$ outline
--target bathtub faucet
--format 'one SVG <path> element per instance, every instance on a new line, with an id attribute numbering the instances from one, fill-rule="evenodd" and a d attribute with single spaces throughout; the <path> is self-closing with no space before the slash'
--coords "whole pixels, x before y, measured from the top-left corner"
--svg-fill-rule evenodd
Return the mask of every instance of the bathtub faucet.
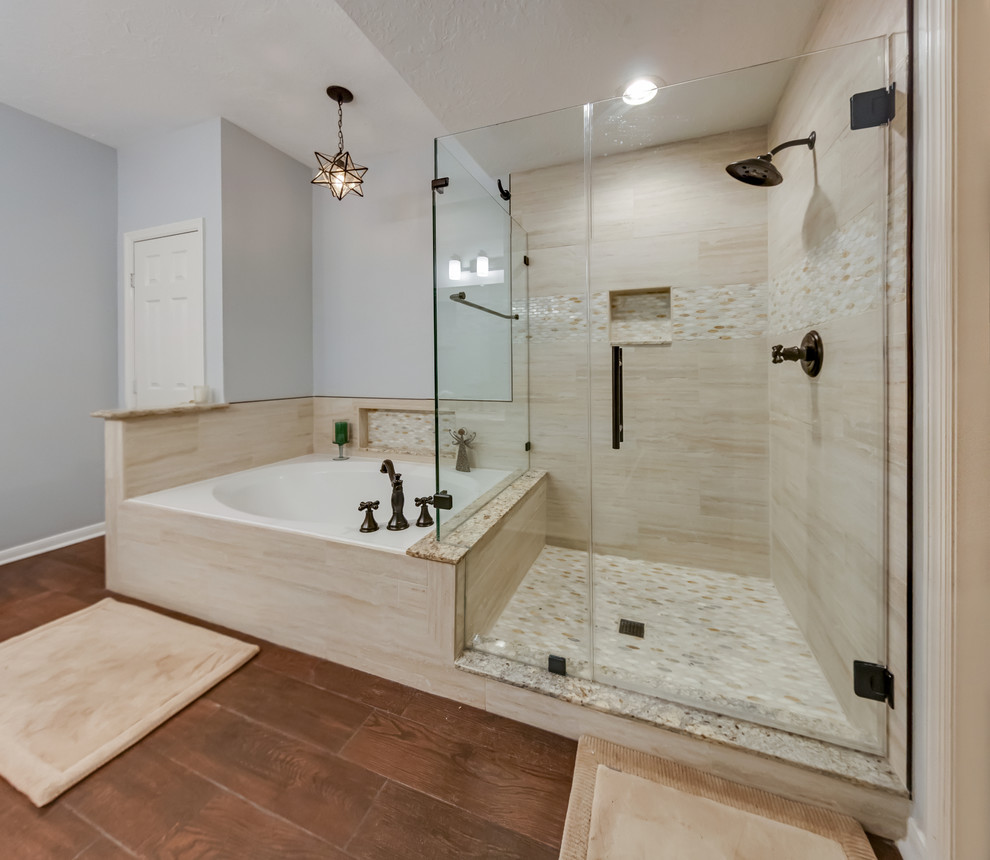
<path id="1" fill-rule="evenodd" d="M 403 484 L 401 478 L 401 474 L 395 472 L 393 462 L 389 459 L 385 459 L 382 464 L 380 472 L 387 473 L 392 489 L 391 499 L 392 515 L 386 527 L 389 530 L 402 530 L 408 528 L 409 524 L 403 512 L 404 500 Z"/>

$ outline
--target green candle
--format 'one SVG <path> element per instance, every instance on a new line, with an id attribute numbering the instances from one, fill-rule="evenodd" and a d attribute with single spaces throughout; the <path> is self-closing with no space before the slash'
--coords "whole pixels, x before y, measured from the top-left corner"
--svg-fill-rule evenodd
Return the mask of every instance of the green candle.
<path id="1" fill-rule="evenodd" d="M 349 440 L 348 437 L 348 423 L 345 421 L 338 421 L 334 423 L 334 443 L 340 445 L 347 444 Z"/>

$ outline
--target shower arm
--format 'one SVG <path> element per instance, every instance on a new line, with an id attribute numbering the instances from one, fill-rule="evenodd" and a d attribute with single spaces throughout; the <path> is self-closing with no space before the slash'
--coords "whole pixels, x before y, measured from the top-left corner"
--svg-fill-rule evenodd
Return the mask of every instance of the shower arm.
<path id="1" fill-rule="evenodd" d="M 482 306 L 466 300 L 466 295 L 464 291 L 452 294 L 448 297 L 453 301 L 475 308 L 484 312 L 504 319 L 515 320 L 519 319 L 519 314 L 504 314 L 495 310 Z"/>
<path id="2" fill-rule="evenodd" d="M 773 148 L 767 156 L 761 156 L 768 160 L 780 151 L 789 147 L 804 145 L 813 150 L 816 142 L 816 132 L 812 131 L 810 135 L 806 138 L 787 141 Z"/>

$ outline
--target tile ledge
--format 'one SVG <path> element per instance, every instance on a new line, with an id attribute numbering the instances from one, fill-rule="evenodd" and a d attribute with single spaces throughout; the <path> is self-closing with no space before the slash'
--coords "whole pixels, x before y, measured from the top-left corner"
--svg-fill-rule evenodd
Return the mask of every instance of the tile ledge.
<path id="1" fill-rule="evenodd" d="M 227 403 L 216 403 L 196 404 L 192 403 L 166 407 L 138 409 L 113 409 L 99 410 L 89 413 L 91 417 L 109 420 L 125 420 L 145 417 L 197 413 L 229 408 L 231 404 Z"/>
<path id="2" fill-rule="evenodd" d="M 408 556 L 444 563 L 455 564 L 512 510 L 547 478 L 547 471 L 530 469 L 526 471 L 466 520 L 449 533 L 443 541 L 438 541 L 435 534 L 431 534 L 409 547 L 406 551 Z"/>
<path id="3" fill-rule="evenodd" d="M 612 715 L 652 725 L 659 729 L 734 748 L 767 759 L 802 768 L 900 798 L 909 799 L 910 793 L 883 757 L 707 711 L 686 707 L 654 697 L 577 678 L 553 675 L 537 668 L 480 652 L 467 650 L 455 662 L 455 666 L 463 671 Z"/>

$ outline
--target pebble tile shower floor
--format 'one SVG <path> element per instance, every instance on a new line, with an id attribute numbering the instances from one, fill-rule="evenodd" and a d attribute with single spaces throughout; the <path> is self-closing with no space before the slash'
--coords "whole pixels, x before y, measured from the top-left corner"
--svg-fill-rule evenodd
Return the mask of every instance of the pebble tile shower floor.
<path id="1" fill-rule="evenodd" d="M 862 744 L 866 739 L 850 724 L 799 629 L 771 580 L 596 554 L 594 604 L 594 680 L 839 742 Z M 545 668 L 549 653 L 566 657 L 568 674 L 591 679 L 589 608 L 587 599 L 588 559 L 585 552 L 546 546 L 501 615 L 486 634 L 475 636 L 472 648 Z M 645 636 L 641 639 L 618 633 L 621 618 L 645 623 Z"/>

